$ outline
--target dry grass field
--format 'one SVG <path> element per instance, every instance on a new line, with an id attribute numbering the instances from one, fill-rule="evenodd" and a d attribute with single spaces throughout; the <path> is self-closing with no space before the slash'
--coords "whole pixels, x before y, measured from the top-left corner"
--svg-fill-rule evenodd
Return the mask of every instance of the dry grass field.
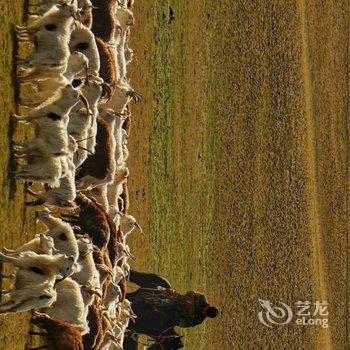
<path id="1" fill-rule="evenodd" d="M 147 233 L 145 239 L 135 234 L 132 241 L 136 269 L 157 272 L 167 277 L 176 289 L 183 292 L 192 289 L 204 292 L 210 301 L 221 309 L 219 319 L 206 321 L 202 326 L 184 332 L 187 350 L 252 350 L 261 349 L 284 350 L 345 350 L 350 348 L 349 327 L 349 180 L 349 1 L 335 1 L 191 0 L 149 0 L 135 2 L 136 25 L 132 33 L 132 43 L 136 56 L 129 74 L 134 87 L 144 98 L 140 106 L 132 106 L 133 118 L 129 165 L 130 171 L 131 213 L 137 217 Z M 13 67 L 14 44 L 12 34 L 14 23 L 22 23 L 23 0 L 0 0 L 0 41 L 2 52 L 0 60 L 1 146 L 0 246 L 13 247 L 35 232 L 33 212 L 23 207 L 23 186 L 15 184 L 11 178 L 12 165 L 9 148 L 11 139 L 25 137 L 25 130 L 10 123 L 10 116 L 15 110 Z M 290 305 L 299 300 L 328 300 L 330 328 L 290 324 L 269 329 L 259 322 L 257 314 L 261 310 L 258 299 L 284 302 Z M 0 317 L 0 350 L 23 350 L 28 327 L 26 314 L 16 317 Z"/>

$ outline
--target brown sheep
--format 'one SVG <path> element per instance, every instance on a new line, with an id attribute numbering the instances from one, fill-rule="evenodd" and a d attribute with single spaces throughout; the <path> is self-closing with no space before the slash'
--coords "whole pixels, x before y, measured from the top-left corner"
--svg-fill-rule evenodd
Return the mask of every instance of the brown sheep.
<path id="1" fill-rule="evenodd" d="M 82 337 L 80 333 L 76 328 L 69 324 L 65 322 L 59 321 L 52 318 L 45 314 L 40 314 L 32 317 L 30 321 L 37 326 L 44 329 L 47 333 L 30 332 L 31 335 L 37 335 L 44 336 L 48 342 L 47 346 L 43 346 L 36 348 L 31 348 L 31 350 L 41 349 L 58 350 L 84 350 L 83 342 Z"/>
<path id="2" fill-rule="evenodd" d="M 102 322 L 101 312 L 100 308 L 97 303 L 97 301 L 95 301 L 89 308 L 88 314 L 87 318 L 90 331 L 89 333 L 83 336 L 83 339 L 84 349 L 97 349 L 96 344 L 97 344 L 101 342 Z"/>
<path id="3" fill-rule="evenodd" d="M 87 158 L 78 171 L 76 176 L 77 188 L 83 189 L 84 183 L 80 184 L 79 185 L 79 181 L 86 177 L 91 177 L 103 181 L 110 173 L 113 166 L 113 158 L 114 156 L 112 148 L 112 131 L 110 125 L 100 118 L 98 118 L 97 121 L 98 128 L 97 129 L 96 142 L 95 153 Z"/>
<path id="4" fill-rule="evenodd" d="M 99 72 L 100 77 L 107 83 L 114 87 L 119 79 L 119 74 L 117 70 L 116 56 L 113 50 L 100 38 L 96 36 L 96 42 L 98 50 L 100 56 L 100 60 L 101 64 Z"/>
<path id="5" fill-rule="evenodd" d="M 123 185 L 123 191 L 120 197 L 122 200 L 122 208 L 120 208 L 120 210 L 123 214 L 127 214 L 129 210 L 129 202 L 130 204 L 129 197 L 129 192 L 128 188 L 127 179 L 123 182 L 122 187 Z"/>
<path id="6" fill-rule="evenodd" d="M 107 252 L 100 250 L 97 246 L 93 246 L 93 258 L 97 269 L 100 275 L 100 282 L 101 286 L 103 286 L 109 276 L 113 275 L 113 267 L 111 263 L 108 255 Z"/>
<path id="7" fill-rule="evenodd" d="M 110 236 L 110 231 L 108 223 L 106 219 L 105 213 L 103 209 L 93 198 L 89 198 L 81 194 L 79 194 L 76 199 L 76 203 L 80 208 L 80 212 L 78 217 L 63 216 L 62 219 L 71 222 L 80 227 L 82 234 L 88 234 L 92 240 L 93 244 L 100 249 L 106 248 L 108 244 Z"/>
<path id="8" fill-rule="evenodd" d="M 114 35 L 115 30 L 118 26 L 114 15 L 117 4 L 117 0 L 91 0 L 92 4 L 94 7 L 92 12 L 93 20 L 91 29 L 95 36 L 100 38 L 107 43 L 110 42 Z"/>

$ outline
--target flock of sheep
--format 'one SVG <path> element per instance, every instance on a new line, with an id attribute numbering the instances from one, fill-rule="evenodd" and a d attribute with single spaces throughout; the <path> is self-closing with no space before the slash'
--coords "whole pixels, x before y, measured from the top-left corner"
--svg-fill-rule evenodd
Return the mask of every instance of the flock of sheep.
<path id="1" fill-rule="evenodd" d="M 18 165 L 15 178 L 26 182 L 26 190 L 33 199 L 27 206 L 45 206 L 36 212 L 36 219 L 46 226 L 46 232 L 36 235 L 33 240 L 14 250 L 3 249 L 0 259 L 14 268 L 14 274 L 1 276 L 14 280 L 11 289 L 3 292 L 0 313 L 5 314 L 34 310 L 31 320 L 34 328 L 31 335 L 42 336 L 44 345 L 34 349 L 79 350 L 122 349 L 124 335 L 129 324 L 135 317 L 130 303 L 126 298 L 126 285 L 130 271 L 128 260 L 133 257 L 127 244 L 127 237 L 135 229 L 141 230 L 134 217 L 128 214 L 128 195 L 127 180 L 129 173 L 126 163 L 129 155 L 127 141 L 129 136 L 131 117 L 128 105 L 132 100 L 139 102 L 140 96 L 131 87 L 126 75 L 128 64 L 132 61 L 133 52 L 128 45 L 131 26 L 135 23 L 132 10 L 133 0 L 66 0 L 29 6 L 29 25 L 22 27 L 17 26 L 17 41 L 33 43 L 32 53 L 25 59 L 18 59 L 18 78 L 22 88 L 27 83 L 36 91 L 29 96 L 21 95 L 20 104 L 29 108 L 28 116 L 15 115 L 17 121 L 34 127 L 36 137 L 20 142 L 14 142 L 14 155 Z"/>

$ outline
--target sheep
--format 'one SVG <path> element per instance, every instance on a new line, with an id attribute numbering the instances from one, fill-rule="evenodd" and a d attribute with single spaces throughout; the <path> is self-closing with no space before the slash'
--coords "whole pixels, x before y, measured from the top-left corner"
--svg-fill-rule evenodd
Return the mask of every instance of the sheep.
<path id="1" fill-rule="evenodd" d="M 138 228 L 143 235 L 143 231 L 140 225 L 139 225 L 134 217 L 130 215 L 122 215 L 124 214 L 120 215 L 120 228 L 123 233 L 124 241 L 125 242 L 130 233 L 132 233 L 135 228 Z"/>
<path id="2" fill-rule="evenodd" d="M 27 117 L 23 117 L 15 114 L 15 118 L 21 122 L 32 123 L 36 126 L 36 139 L 26 141 L 25 143 L 16 145 L 17 149 L 24 154 L 29 153 L 33 155 L 36 152 L 42 155 L 45 151 L 47 156 L 51 156 L 66 152 L 67 154 L 68 142 L 68 134 L 67 132 L 68 116 L 72 108 L 82 99 L 85 104 L 88 112 L 89 110 L 88 103 L 79 90 L 77 90 L 70 84 L 63 88 L 49 100 L 30 111 Z"/>
<path id="3" fill-rule="evenodd" d="M 109 258 L 96 246 L 94 246 L 93 249 L 93 257 L 95 264 L 100 276 L 100 285 L 104 285 L 105 284 L 108 277 L 110 276 L 114 277 L 115 274 L 113 268 L 112 264 Z"/>
<path id="4" fill-rule="evenodd" d="M 112 341 L 114 341 L 113 331 L 113 327 L 111 319 L 108 314 L 108 313 L 104 311 L 104 312 L 101 313 L 101 328 L 99 334 L 99 336 L 96 343 L 95 349 L 99 349 L 104 350 L 108 349 Z"/>
<path id="5" fill-rule="evenodd" d="M 78 169 L 76 178 L 77 188 L 81 190 L 83 189 L 88 190 L 95 187 L 112 182 L 114 174 L 115 168 L 114 154 L 112 149 L 113 137 L 113 122 L 114 118 L 110 119 L 110 125 L 100 118 L 98 118 L 97 121 L 98 126 L 96 140 L 95 154 L 88 157 L 82 165 L 80 169 Z"/>
<path id="6" fill-rule="evenodd" d="M 105 211 L 108 211 L 109 204 L 108 201 L 107 186 L 105 185 L 101 186 L 99 186 L 92 189 L 88 191 L 83 191 L 83 193 L 89 197 L 93 197 L 102 207 Z"/>
<path id="7" fill-rule="evenodd" d="M 81 269 L 71 277 L 78 283 L 83 286 L 90 285 L 88 286 L 92 288 L 86 288 L 83 294 L 82 292 L 85 307 L 88 307 L 93 302 L 94 298 L 94 293 L 91 292 L 100 288 L 99 274 L 94 263 L 93 256 L 93 245 L 90 239 L 83 238 L 79 238 L 77 241 L 79 249 L 79 255 L 78 262 L 81 268 Z"/>
<path id="8" fill-rule="evenodd" d="M 44 205 L 61 207 L 68 208 L 75 208 L 76 206 L 74 202 L 76 196 L 75 179 L 75 169 L 74 165 L 70 160 L 70 166 L 69 164 L 70 171 L 67 175 L 67 172 L 63 177 L 58 180 L 58 187 L 52 187 L 48 186 L 46 192 L 38 194 L 33 191 L 29 188 L 25 189 L 28 193 L 36 198 L 34 201 L 26 201 L 25 204 L 27 206 L 31 206 Z"/>
<path id="9" fill-rule="evenodd" d="M 79 284 L 70 278 L 66 278 L 65 280 L 61 282 L 56 285 L 57 297 L 57 301 L 49 308 L 45 308 L 41 310 L 51 317 L 56 319 L 60 321 L 66 322 L 72 325 L 78 329 L 82 335 L 88 333 L 89 329 L 85 315 L 85 309 L 83 299 L 80 290 Z"/>
<path id="10" fill-rule="evenodd" d="M 108 98 L 110 91 L 108 86 L 104 83 L 102 79 L 95 76 L 89 76 L 89 82 L 84 84 L 80 89 L 81 93 L 85 96 L 91 110 L 92 114 L 87 116 L 81 108 L 79 104 L 74 107 L 70 115 L 70 118 L 68 126 L 68 132 L 76 138 L 78 143 L 81 148 L 76 153 L 74 157 L 74 163 L 77 168 L 86 160 L 88 153 L 94 153 L 95 151 L 97 128 L 98 104 L 101 98 Z"/>
<path id="11" fill-rule="evenodd" d="M 68 0 L 50 0 L 52 1 L 47 1 L 43 3 L 28 3 L 28 14 L 35 19 L 39 18 L 37 17 L 43 15 L 53 8 L 55 5 L 60 4 L 72 2 L 71 3 L 78 7 L 78 5 L 77 0 L 70 1 Z"/>
<path id="12" fill-rule="evenodd" d="M 96 42 L 100 58 L 100 62 L 101 62 L 99 74 L 103 79 L 107 83 L 111 85 L 112 87 L 116 86 L 117 82 L 119 81 L 120 75 L 118 71 L 117 61 L 117 57 L 115 53 L 112 48 L 107 45 L 101 38 L 97 37 Z"/>
<path id="13" fill-rule="evenodd" d="M 73 256 L 75 261 L 77 261 L 79 254 L 78 245 L 76 241 L 74 233 L 70 225 L 62 221 L 61 219 L 53 217 L 48 210 L 37 211 L 37 218 L 47 226 L 48 230 L 47 235 L 53 238 L 55 243 L 55 247 L 58 252 L 65 254 L 68 256 Z"/>
<path id="14" fill-rule="evenodd" d="M 30 322 L 35 325 L 45 330 L 47 333 L 30 332 L 30 335 L 39 335 L 44 337 L 47 342 L 47 347 L 45 344 L 45 348 L 56 350 L 84 350 L 82 335 L 80 333 L 75 327 L 66 322 L 61 321 L 54 319 L 49 316 L 45 314 L 36 314 L 31 318 Z M 38 350 L 38 348 L 32 348 L 29 350 Z M 41 349 L 44 347 L 40 347 Z"/>
<path id="15" fill-rule="evenodd" d="M 93 6 L 90 0 L 79 0 L 78 2 L 78 6 L 80 14 L 81 20 L 80 20 L 86 27 L 90 29 L 92 28 L 93 21 L 93 17 L 92 10 L 96 7 L 94 6 Z"/>
<path id="16" fill-rule="evenodd" d="M 116 170 L 114 177 L 114 181 L 112 183 L 108 184 L 108 191 L 107 189 L 108 197 L 108 205 L 111 206 L 117 206 L 118 204 L 118 198 L 122 195 L 123 191 L 123 185 L 129 176 L 129 170 L 126 166 L 122 165 L 117 165 Z"/>
<path id="17" fill-rule="evenodd" d="M 30 98 L 21 98 L 20 102 L 22 106 L 35 107 L 46 101 L 48 99 L 54 94 L 54 92 L 63 87 L 72 83 L 72 82 L 75 77 L 80 75 L 83 71 L 87 72 L 89 61 L 87 57 L 83 53 L 79 52 L 73 52 L 69 57 L 66 69 L 64 73 L 57 73 L 52 76 L 48 77 L 46 72 L 44 70 L 44 74 L 41 78 L 38 74 L 33 75 L 29 74 L 19 79 L 22 84 L 35 83 L 36 87 L 36 91 L 35 95 Z"/>
<path id="18" fill-rule="evenodd" d="M 119 230 L 119 225 L 116 225 L 112 217 L 108 214 L 107 218 L 110 230 L 110 239 L 107 247 L 110 260 L 112 264 L 112 266 L 116 266 L 121 257 L 122 251 L 122 246 L 120 245 L 123 239 L 123 235 L 120 229 Z"/>
<path id="19" fill-rule="evenodd" d="M 69 32 L 69 27 L 66 22 L 69 20 L 73 21 L 73 17 L 75 17 L 78 10 L 76 5 L 73 0 L 70 4 L 64 2 L 57 4 L 53 5 L 47 12 L 36 21 L 32 24 L 28 26 L 16 26 L 17 31 L 20 33 L 24 33 L 33 34 L 39 31 L 43 30 L 55 32 L 56 31 L 62 33 L 62 30 L 65 30 Z"/>
<path id="20" fill-rule="evenodd" d="M 25 181 L 37 183 L 44 183 L 49 184 L 55 186 L 59 186 L 59 180 L 63 175 L 64 171 L 62 165 L 61 157 L 48 157 L 44 155 L 28 155 L 22 156 L 21 154 L 22 160 L 24 156 L 28 163 L 23 167 L 21 171 L 15 171 L 15 179 L 22 181 Z"/>
<path id="21" fill-rule="evenodd" d="M 26 27 L 17 26 L 17 31 L 19 35 L 19 41 L 34 41 L 35 51 L 25 60 L 18 60 L 16 63 L 24 68 L 34 68 L 35 72 L 32 72 L 31 75 L 42 75 L 44 70 L 52 70 L 55 72 L 64 72 L 67 65 L 67 60 L 69 56 L 69 51 L 68 44 L 73 18 L 78 10 L 74 4 L 66 4 L 62 3 L 54 6 L 34 23 Z"/>
<path id="22" fill-rule="evenodd" d="M 102 318 L 101 313 L 100 306 L 96 304 L 96 302 L 89 307 L 89 309 L 87 319 L 90 331 L 89 333 L 83 336 L 84 349 L 98 350 L 97 349 L 96 344 L 98 344 L 102 341 L 100 340 L 102 333 L 101 335 L 102 329 Z"/>
<path id="23" fill-rule="evenodd" d="M 74 24 L 74 28 L 72 32 L 69 44 L 69 48 L 71 52 L 77 51 L 82 53 L 89 59 L 89 64 L 88 73 L 92 75 L 98 76 L 100 68 L 100 59 L 99 54 L 94 35 L 89 28 L 85 27 L 81 22 L 75 21 Z"/>
<path id="24" fill-rule="evenodd" d="M 133 100 L 137 103 L 141 101 L 141 95 L 134 90 L 132 88 L 129 82 L 125 79 L 120 81 L 114 85 L 114 91 L 112 97 L 107 102 L 101 101 L 100 109 L 113 109 L 117 113 L 123 114 L 128 104 Z"/>
<path id="25" fill-rule="evenodd" d="M 109 315 L 110 314 L 113 307 L 114 309 L 117 304 L 118 304 L 122 296 L 120 287 L 115 283 L 113 281 L 109 281 L 109 283 L 105 289 L 105 291 L 103 301 L 103 309 L 107 311 Z"/>
<path id="26" fill-rule="evenodd" d="M 87 234 L 91 237 L 93 244 L 97 246 L 100 249 L 105 249 L 108 244 L 110 236 L 110 231 L 108 223 L 106 218 L 106 214 L 102 207 L 92 198 L 89 198 L 79 193 L 76 199 L 76 203 L 80 208 L 79 217 L 75 217 L 63 216 L 64 219 L 69 221 L 79 226 L 80 226 L 82 232 Z"/>
<path id="27" fill-rule="evenodd" d="M 4 248 L 3 251 L 8 255 L 18 255 L 19 253 L 31 251 L 36 253 L 39 254 L 43 254 L 52 255 L 56 250 L 54 246 L 54 241 L 52 237 L 44 235 L 45 234 L 36 234 L 34 239 L 24 244 L 20 247 L 14 250 L 12 250 Z"/>
<path id="28" fill-rule="evenodd" d="M 129 209 L 129 193 L 127 179 L 124 180 L 122 184 L 122 191 L 120 195 L 119 194 L 119 198 L 122 203 L 120 210 L 121 212 L 125 214 L 128 213 Z"/>
<path id="29" fill-rule="evenodd" d="M 114 36 L 114 32 L 118 27 L 118 23 L 116 22 L 114 14 L 116 10 L 117 5 L 117 1 L 113 0 L 90 0 L 95 7 L 92 12 L 93 16 L 93 21 L 91 29 L 95 36 L 100 38 L 106 43 L 111 41 Z"/>
<path id="30" fill-rule="evenodd" d="M 23 253 L 20 253 L 19 256 L 15 257 L 0 253 L 0 260 L 11 263 L 14 266 L 18 268 L 15 279 L 14 289 L 19 290 L 34 285 L 45 283 L 49 283 L 50 285 L 54 285 L 57 276 L 60 275 L 63 279 L 75 272 L 74 257 L 68 257 L 65 255 L 50 255 L 42 254 L 40 255 L 33 252 L 27 252 Z"/>
<path id="31" fill-rule="evenodd" d="M 126 44 L 130 34 L 130 26 L 134 25 L 134 18 L 133 14 L 129 9 L 125 8 L 118 8 L 115 14 L 115 20 L 119 23 L 120 27 L 120 31 L 115 34 L 114 40 L 115 52 L 116 50 L 117 65 L 119 73 L 119 79 L 122 80 L 126 78 L 126 70 L 127 62 L 126 64 L 125 50 L 128 44 Z"/>
<path id="32" fill-rule="evenodd" d="M 18 313 L 28 311 L 34 309 L 34 308 L 49 307 L 56 301 L 57 295 L 55 290 L 52 285 L 48 281 L 38 285 L 29 285 L 26 287 L 19 289 L 14 289 L 8 293 L 9 300 L 0 303 L 0 314 L 5 315 L 9 313 Z"/>

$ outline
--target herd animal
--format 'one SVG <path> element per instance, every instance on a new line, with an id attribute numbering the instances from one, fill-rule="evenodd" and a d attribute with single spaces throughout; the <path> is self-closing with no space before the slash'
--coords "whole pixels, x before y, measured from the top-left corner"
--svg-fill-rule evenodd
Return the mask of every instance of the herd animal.
<path id="1" fill-rule="evenodd" d="M 93 350 L 122 349 L 124 336 L 129 323 L 136 317 L 126 296 L 126 285 L 130 270 L 128 259 L 133 258 L 126 240 L 132 231 L 142 229 L 133 216 L 129 214 L 127 179 L 130 173 L 127 164 L 131 116 L 129 105 L 131 101 L 140 102 L 141 96 L 132 88 L 127 75 L 127 67 L 134 57 L 129 42 L 134 16 L 132 12 L 133 1 L 103 0 L 53 0 L 40 4 L 28 4 L 28 25 L 16 27 L 18 43 L 32 46 L 32 53 L 26 58 L 17 58 L 17 74 L 21 92 L 19 102 L 24 115 L 14 115 L 15 120 L 33 129 L 33 137 L 22 141 L 13 141 L 14 156 L 17 164 L 15 178 L 26 183 L 27 198 L 26 205 L 34 208 L 40 232 L 31 241 L 12 249 L 4 248 L 0 254 L 0 259 L 13 273 L 1 276 L 12 280 L 10 289 L 1 291 L 0 315 L 32 311 L 30 336 L 41 336 L 42 346 L 31 349 L 66 350 Z"/>

